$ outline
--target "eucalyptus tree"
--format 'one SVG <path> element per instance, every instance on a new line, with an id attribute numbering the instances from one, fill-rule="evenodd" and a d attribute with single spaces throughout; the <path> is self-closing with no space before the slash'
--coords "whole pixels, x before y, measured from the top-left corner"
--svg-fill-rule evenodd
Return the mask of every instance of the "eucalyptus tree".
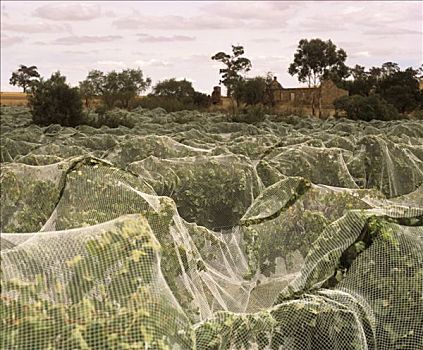
<path id="1" fill-rule="evenodd" d="M 37 80 L 40 76 L 40 75 L 37 70 L 38 68 L 35 66 L 30 66 L 20 65 L 17 71 L 13 72 L 11 77 L 9 81 L 10 84 L 14 86 L 18 86 L 23 88 L 23 92 L 26 93 L 28 88 L 33 84 L 33 82 Z"/>
<path id="2" fill-rule="evenodd" d="M 243 46 L 237 45 L 232 45 L 232 55 L 224 52 L 219 52 L 212 56 L 211 59 L 223 63 L 226 67 L 219 70 L 221 77 L 220 83 L 222 83 L 227 89 L 227 96 L 233 98 L 237 85 L 241 83 L 244 78 L 241 74 L 247 72 L 251 69 L 252 65 L 250 60 L 245 57 L 241 57 L 245 54 Z"/>

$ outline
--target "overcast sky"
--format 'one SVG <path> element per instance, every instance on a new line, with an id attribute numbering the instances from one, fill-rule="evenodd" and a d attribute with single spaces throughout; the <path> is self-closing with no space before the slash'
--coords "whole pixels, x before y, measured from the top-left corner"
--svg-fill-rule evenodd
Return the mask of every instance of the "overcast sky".
<path id="1" fill-rule="evenodd" d="M 328 2 L 266 2 L 262 1 L 210 2 L 203 1 L 177 2 L 105 2 L 1 1 L 1 91 L 20 91 L 8 84 L 11 73 L 21 64 L 37 66 L 42 76 L 49 77 L 52 72 L 60 70 L 73 86 L 85 78 L 89 70 L 96 69 L 106 71 L 140 67 L 146 75 L 152 78 L 153 83 L 166 78 L 188 78 L 197 90 L 209 93 L 219 80 L 219 64 L 209 58 L 218 51 L 230 52 L 232 43 L 244 45 L 246 56 L 252 60 L 253 69 L 248 76 L 264 74 L 269 71 L 273 72 L 284 87 L 294 87 L 299 85 L 296 78 L 286 73 L 300 39 L 330 39 L 338 46 L 347 51 L 347 65 L 379 66 L 386 61 L 398 62 L 402 68 L 410 66 L 417 67 L 422 64 L 422 2 L 389 1 L 385 2 L 340 1 Z"/>

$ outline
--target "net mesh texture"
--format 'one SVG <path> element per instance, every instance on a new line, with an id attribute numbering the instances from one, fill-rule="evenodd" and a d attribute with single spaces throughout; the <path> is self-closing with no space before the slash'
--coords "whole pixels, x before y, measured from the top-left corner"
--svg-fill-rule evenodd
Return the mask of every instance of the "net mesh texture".
<path id="1" fill-rule="evenodd" d="M 265 121 L 254 125 L 228 122 L 225 115 L 137 109 L 131 112 L 115 111 L 134 122 L 134 128 L 37 126 L 31 123 L 28 110 L 21 108 L 2 108 L 1 171 L 1 312 L 0 348 L 9 350 L 103 349 L 294 350 L 423 349 L 423 125 L 417 121 L 367 122 L 267 116 Z"/>

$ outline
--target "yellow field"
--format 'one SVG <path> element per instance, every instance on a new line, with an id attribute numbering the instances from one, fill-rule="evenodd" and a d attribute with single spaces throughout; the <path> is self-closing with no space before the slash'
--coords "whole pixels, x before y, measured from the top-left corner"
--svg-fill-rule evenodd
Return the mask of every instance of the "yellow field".
<path id="1" fill-rule="evenodd" d="M 23 106 L 27 105 L 27 96 L 25 93 L 21 92 L 0 92 L 0 104 L 3 106 Z"/>

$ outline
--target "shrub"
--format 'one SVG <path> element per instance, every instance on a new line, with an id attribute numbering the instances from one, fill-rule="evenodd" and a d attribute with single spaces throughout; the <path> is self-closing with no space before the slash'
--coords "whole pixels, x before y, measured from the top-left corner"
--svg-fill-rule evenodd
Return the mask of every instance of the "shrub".
<path id="1" fill-rule="evenodd" d="M 251 78 L 240 81 L 236 86 L 234 92 L 234 96 L 237 101 L 245 103 L 247 105 L 251 105 L 264 104 L 268 99 L 268 88 L 269 82 L 266 78 L 258 76 L 258 77 Z"/>
<path id="2" fill-rule="evenodd" d="M 134 108 L 140 107 L 148 109 L 163 108 L 168 112 L 172 112 L 184 110 L 191 110 L 195 107 L 191 104 L 187 105 L 175 98 L 149 95 L 141 98 L 135 103 L 133 105 Z"/>
<path id="3" fill-rule="evenodd" d="M 415 110 L 410 114 L 410 116 L 411 118 L 417 120 L 423 120 L 423 108 L 419 108 Z"/>
<path id="4" fill-rule="evenodd" d="M 136 123 L 136 119 L 133 114 L 123 109 L 115 108 L 109 111 L 105 111 L 102 107 L 97 108 L 95 113 L 88 113 L 85 117 L 83 123 L 90 126 L 95 128 L 99 128 L 103 126 L 107 126 L 111 128 L 116 128 L 120 126 L 124 126 L 130 128 L 134 127 Z"/>
<path id="5" fill-rule="evenodd" d="M 193 101 L 182 101 L 176 98 L 172 97 L 155 96 L 151 95 L 146 96 L 141 98 L 132 104 L 130 108 L 134 109 L 139 107 L 149 109 L 162 108 L 169 112 L 173 112 L 187 110 L 206 110 L 210 105 L 210 98 L 205 94 L 196 91 L 194 96 Z"/>
<path id="6" fill-rule="evenodd" d="M 76 126 L 82 123 L 83 117 L 83 109 L 81 97 L 78 88 L 71 88 L 66 82 L 66 78 L 60 75 L 60 72 L 56 72 L 47 80 L 40 80 L 32 85 L 28 99 L 28 104 L 31 111 L 33 122 L 39 125 L 59 124 L 63 126 Z"/>
<path id="7" fill-rule="evenodd" d="M 108 110 L 104 105 L 100 105 L 95 108 L 95 113 L 96 113 L 100 116 L 104 116 Z"/>
<path id="8" fill-rule="evenodd" d="M 241 122 L 251 124 L 253 124 L 264 121 L 266 113 L 266 109 L 261 105 L 256 105 L 252 106 L 248 106 L 244 108 L 242 113 L 238 114 L 236 114 L 232 117 L 232 121 L 235 122 Z"/>
<path id="9" fill-rule="evenodd" d="M 387 76 L 380 82 L 377 90 L 384 99 L 395 107 L 395 108 L 402 113 L 410 112 L 423 104 L 423 95 L 419 88 L 419 81 L 417 75 L 419 71 L 409 68 L 404 71 L 397 71 Z"/>
<path id="10" fill-rule="evenodd" d="M 354 95 L 352 96 L 344 96 L 335 100 L 334 104 L 336 111 L 344 111 L 348 119 L 369 121 L 375 119 L 388 121 L 390 120 L 400 119 L 400 116 L 396 108 L 377 95 L 373 95 L 367 97 L 359 95 Z"/>
<path id="11" fill-rule="evenodd" d="M 153 88 L 153 92 L 141 100 L 138 105 L 146 108 L 153 109 L 159 107 L 163 108 L 170 112 L 185 110 L 202 109 L 208 108 L 210 105 L 210 97 L 203 93 L 194 90 L 192 83 L 184 79 L 179 81 L 173 78 L 158 82 Z"/>
<path id="12" fill-rule="evenodd" d="M 195 92 L 191 82 L 185 79 L 181 80 L 176 80 L 175 78 L 167 79 L 159 82 L 153 87 L 152 95 L 162 97 L 175 98 L 181 101 L 187 100 L 191 101 L 192 97 Z"/>
<path id="13" fill-rule="evenodd" d="M 193 97 L 193 103 L 195 107 L 200 109 L 204 108 L 208 108 L 211 104 L 211 100 L 209 95 L 205 94 L 197 91 L 195 91 Z"/>
<path id="14" fill-rule="evenodd" d="M 100 118 L 102 125 L 106 125 L 112 128 L 115 128 L 119 126 L 124 126 L 129 128 L 133 128 L 136 124 L 136 120 L 134 116 L 129 112 L 125 110 L 116 108 L 114 109 L 106 112 L 102 118 Z"/>

